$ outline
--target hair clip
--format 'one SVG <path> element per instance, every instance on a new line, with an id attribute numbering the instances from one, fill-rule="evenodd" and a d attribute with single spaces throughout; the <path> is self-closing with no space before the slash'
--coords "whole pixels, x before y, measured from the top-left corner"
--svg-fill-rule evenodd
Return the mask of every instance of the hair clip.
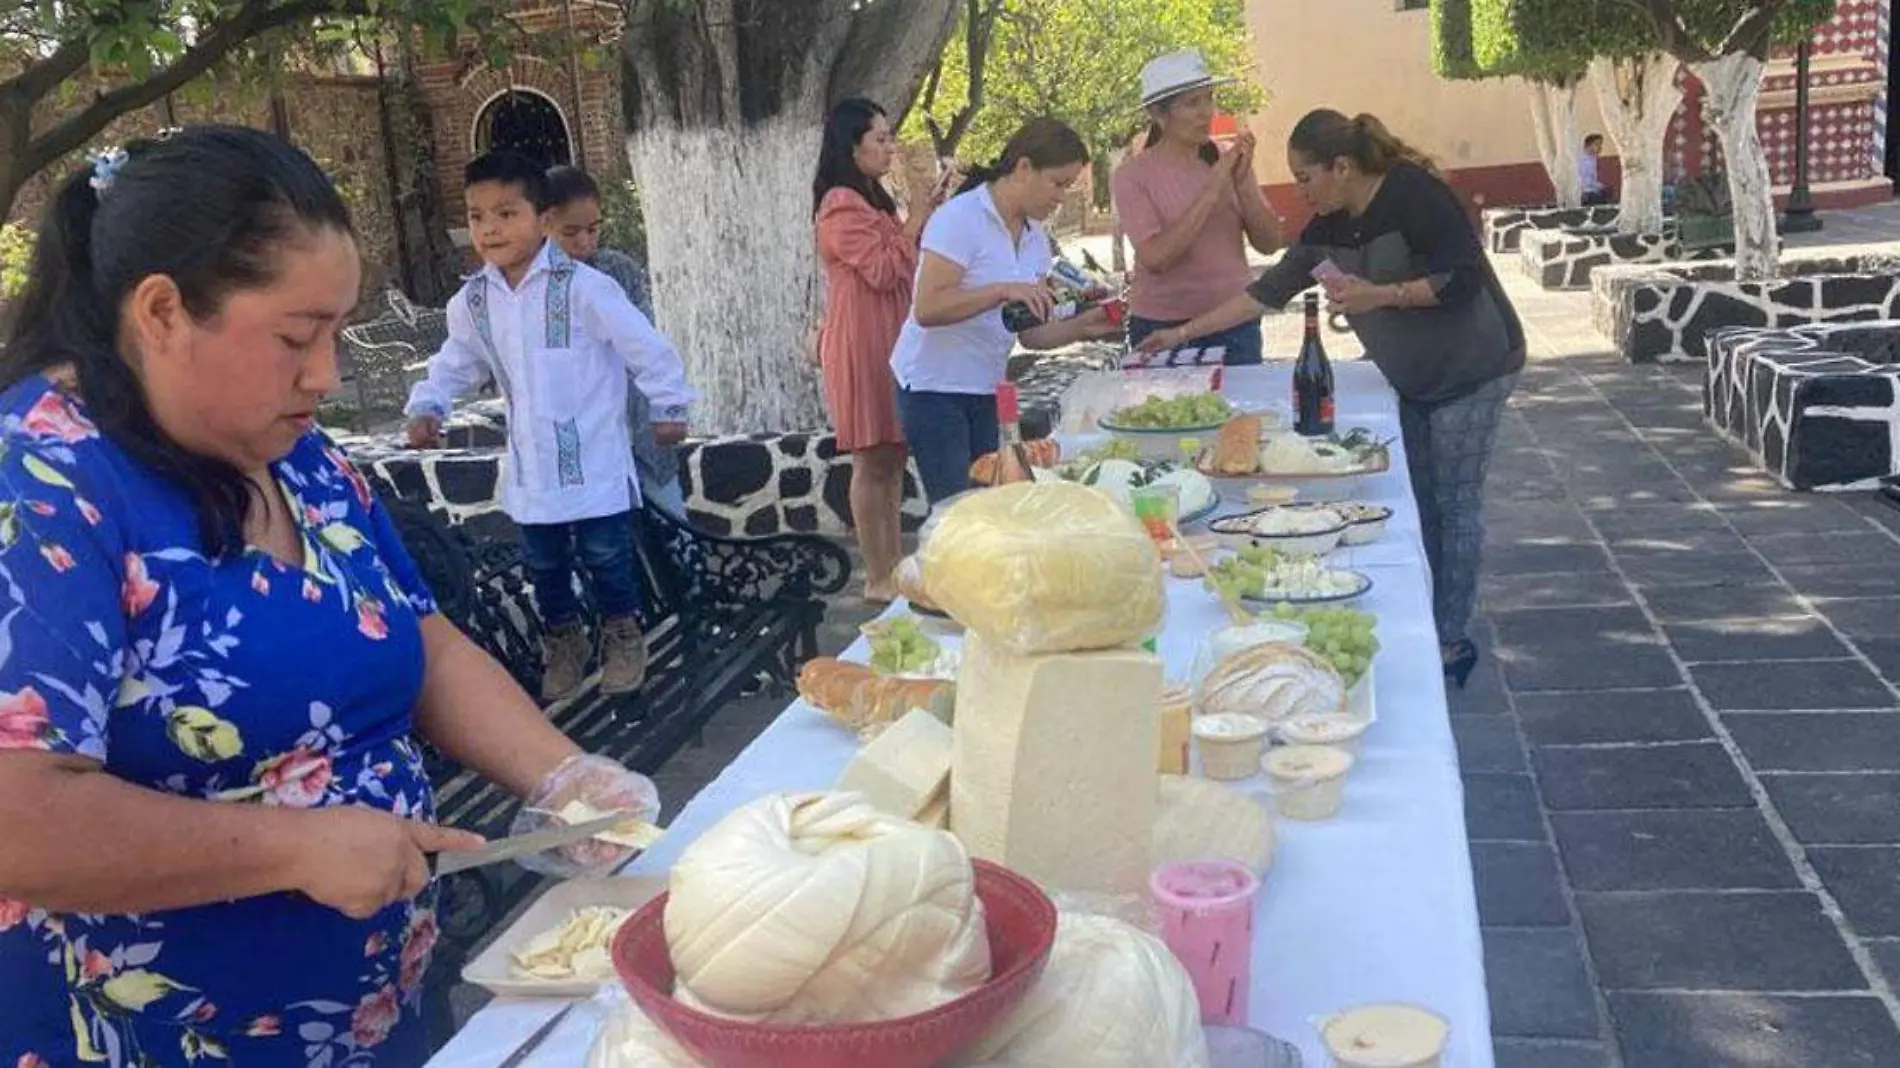
<path id="1" fill-rule="evenodd" d="M 123 148 L 115 147 L 91 156 L 93 173 L 88 182 L 97 195 L 102 195 L 110 188 L 127 159 L 127 154 Z"/>

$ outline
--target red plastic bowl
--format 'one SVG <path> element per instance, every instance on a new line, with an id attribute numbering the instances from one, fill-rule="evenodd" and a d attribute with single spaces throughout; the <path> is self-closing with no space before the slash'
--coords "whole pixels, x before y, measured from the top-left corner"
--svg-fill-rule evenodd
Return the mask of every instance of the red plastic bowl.
<path id="1" fill-rule="evenodd" d="M 975 859 L 975 893 L 984 905 L 993 977 L 976 990 L 932 1010 L 905 1018 L 872 1023 L 812 1026 L 788 1026 L 747 1023 L 706 1014 L 683 1005 L 671 996 L 675 975 L 664 935 L 663 914 L 668 895 L 663 893 L 646 903 L 621 925 L 610 949 L 614 964 L 634 1003 L 691 1053 L 713 1068 L 932 1068 L 975 1044 L 1014 1009 L 1041 975 L 1051 951 L 1057 923 L 1056 907 L 1035 884 L 998 865 Z"/>

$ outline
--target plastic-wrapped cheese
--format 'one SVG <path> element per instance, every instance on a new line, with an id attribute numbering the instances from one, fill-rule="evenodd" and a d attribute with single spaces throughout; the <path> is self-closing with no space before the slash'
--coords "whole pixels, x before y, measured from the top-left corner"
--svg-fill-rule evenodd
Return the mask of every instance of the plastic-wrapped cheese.
<path id="1" fill-rule="evenodd" d="M 889 1019 L 927 1011 L 969 992 L 990 978 L 990 962 L 985 921 L 969 857 L 955 836 L 879 812 L 859 793 L 771 795 L 734 811 L 686 849 L 672 871 L 663 924 L 677 979 L 674 996 L 685 1004 L 720 1016 L 779 1024 L 853 1023 Z"/>
<path id="2" fill-rule="evenodd" d="M 614 989 L 602 995 L 596 1003 L 605 1014 L 605 1022 L 589 1052 L 585 1068 L 706 1068 L 651 1019 L 620 990 Z"/>
<path id="3" fill-rule="evenodd" d="M 1017 483 L 965 495 L 947 509 L 919 553 L 929 597 L 956 620 L 1006 650 L 1020 655 L 1103 649 L 1133 644 L 1154 630 L 1162 618 L 1164 591 L 1161 561 L 1155 545 L 1129 511 L 1095 489 L 1068 483 Z"/>
<path id="4" fill-rule="evenodd" d="M 954 1064 L 970 1068 L 1208 1068 L 1209 1062 L 1199 1003 L 1188 975 L 1164 944 L 1133 926 L 1110 917 L 1080 913 L 1063 913 L 1045 972 L 1015 1012 Z"/>

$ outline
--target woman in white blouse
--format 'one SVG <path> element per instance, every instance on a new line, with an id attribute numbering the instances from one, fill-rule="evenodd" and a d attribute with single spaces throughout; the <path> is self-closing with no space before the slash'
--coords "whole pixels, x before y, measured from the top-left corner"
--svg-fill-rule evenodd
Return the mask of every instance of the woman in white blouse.
<path id="1" fill-rule="evenodd" d="M 968 470 L 975 458 L 998 447 L 999 426 L 993 397 L 1018 339 L 1029 349 L 1053 349 L 1088 339 L 1115 336 L 1122 329 L 1101 309 L 1013 334 L 1004 324 L 1001 308 L 1018 301 L 1046 321 L 1055 302 L 1045 280 L 1053 262 L 1053 250 L 1043 225 L 1087 167 L 1090 153 L 1079 135 L 1059 121 L 1038 118 L 1012 136 L 994 167 L 974 169 L 962 192 L 937 211 L 923 232 L 913 309 L 900 334 L 892 359 L 903 431 L 932 503 L 969 488 Z"/>

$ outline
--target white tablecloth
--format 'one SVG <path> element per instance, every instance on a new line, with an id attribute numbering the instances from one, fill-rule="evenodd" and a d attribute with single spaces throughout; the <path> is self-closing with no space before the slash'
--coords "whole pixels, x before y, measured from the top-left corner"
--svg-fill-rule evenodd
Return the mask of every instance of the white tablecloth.
<path id="1" fill-rule="evenodd" d="M 1432 1007 L 1454 1023 L 1446 1068 L 1491 1068 L 1493 1062 L 1482 950 L 1465 829 L 1461 780 L 1446 707 L 1415 506 L 1410 495 L 1400 441 L 1394 440 L 1392 471 L 1362 483 L 1355 497 L 1396 510 L 1384 540 L 1351 560 L 1376 583 L 1361 605 L 1378 613 L 1381 650 L 1375 664 L 1378 721 L 1366 736 L 1338 818 L 1317 825 L 1279 820 L 1275 860 L 1259 901 L 1253 966 L 1252 1025 L 1298 1044 L 1311 1067 L 1329 1063 L 1310 1021 L 1348 1007 L 1373 1001 L 1404 1000 Z M 802 702 L 795 702 L 680 812 L 660 845 L 629 867 L 629 873 L 664 873 L 687 844 L 732 809 L 767 792 L 829 788 L 856 750 L 855 739 Z M 494 1068 L 563 1003 L 501 999 L 486 1007 L 430 1062 L 431 1068 Z M 1158 647 L 1171 675 L 1185 677 L 1202 636 L 1225 621 L 1217 601 L 1195 582 L 1170 581 L 1167 624 Z M 1340 429 L 1366 425 L 1381 437 L 1399 437 L 1394 396 L 1369 362 L 1338 363 Z M 592 1012 L 576 1011 L 525 1063 L 550 1068 L 580 1064 L 597 1026 Z M 1280 400 L 1289 392 L 1287 368 L 1229 371 L 1225 389 L 1238 400 Z"/>

